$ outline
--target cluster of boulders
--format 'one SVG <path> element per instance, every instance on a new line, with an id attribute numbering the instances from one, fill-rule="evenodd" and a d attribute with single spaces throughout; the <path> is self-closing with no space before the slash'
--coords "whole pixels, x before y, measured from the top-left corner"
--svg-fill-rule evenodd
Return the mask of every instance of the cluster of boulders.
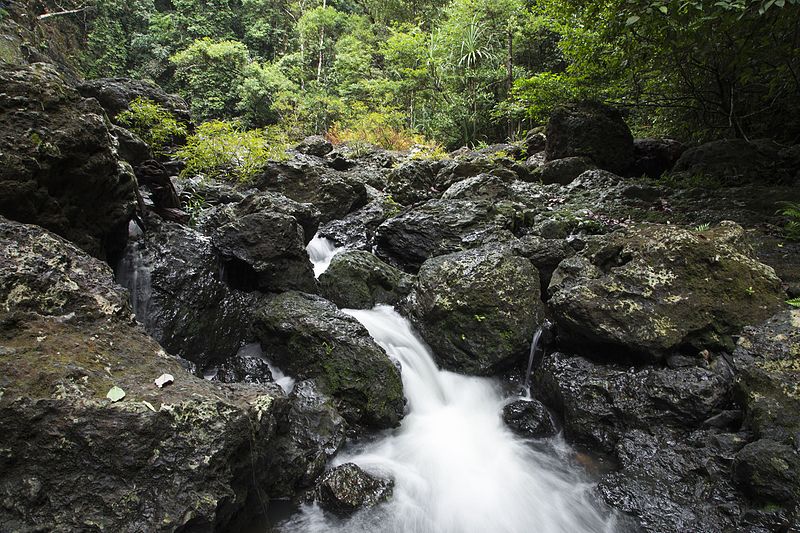
<path id="1" fill-rule="evenodd" d="M 596 103 L 557 110 L 547 127 L 516 143 L 460 150 L 441 160 L 379 150 L 358 157 L 318 136 L 309 138 L 246 185 L 175 177 L 180 164 L 153 151 L 113 119 L 139 95 L 158 102 L 181 120 L 190 120 L 185 103 L 150 84 L 124 79 L 94 80 L 74 87 L 47 65 L 0 68 L 0 153 L 0 368 L 0 416 L 7 431 L 0 478 L 0 521 L 16 529 L 227 530 L 264 509 L 262 502 L 279 496 L 314 501 L 340 517 L 389 499 L 393 485 L 348 464 L 324 471 L 347 437 L 398 426 L 405 410 L 400 370 L 360 323 L 341 309 L 393 305 L 409 318 L 445 369 L 480 376 L 518 376 L 532 362 L 531 398 L 507 404 L 502 415 L 512 432 L 528 440 L 561 433 L 591 458 L 613 465 L 596 474 L 601 498 L 649 531 L 788 531 L 797 526 L 800 497 L 798 396 L 800 316 L 783 302 L 800 284 L 797 244 L 777 241 L 774 199 L 797 200 L 797 150 L 765 142 L 721 141 L 687 149 L 672 139 L 634 139 L 619 112 Z M 305 248 L 316 234 L 343 248 L 317 280 Z M 548 318 L 555 324 L 555 335 L 543 335 L 540 350 L 531 350 L 531 339 Z M 697 175 L 725 187 L 719 189 L 673 188 L 676 183 L 698 183 Z M 278 386 L 274 364 L 295 380 L 293 388 Z M 154 384 L 165 373 L 172 383 Z"/>

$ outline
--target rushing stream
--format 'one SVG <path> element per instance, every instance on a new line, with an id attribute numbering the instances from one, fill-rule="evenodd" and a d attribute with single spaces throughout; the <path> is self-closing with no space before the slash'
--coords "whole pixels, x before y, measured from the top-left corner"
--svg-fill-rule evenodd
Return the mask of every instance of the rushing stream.
<path id="1" fill-rule="evenodd" d="M 341 250 L 341 248 L 337 248 L 333 242 L 326 238 L 315 235 L 307 245 L 306 249 L 313 266 L 315 278 L 318 278 L 329 266 L 333 256 Z"/>
<path id="2" fill-rule="evenodd" d="M 496 381 L 486 378 L 467 377 L 438 369 L 426 347 L 415 336 L 408 322 L 390 307 L 379 306 L 372 310 L 349 310 L 345 311 L 360 321 L 389 355 L 400 362 L 408 411 L 399 428 L 376 441 L 336 457 L 336 464 L 354 462 L 367 471 L 395 480 L 394 494 L 390 501 L 375 508 L 362 511 L 344 522 L 326 514 L 316 506 L 305 506 L 300 512 L 278 526 L 277 530 L 285 533 L 346 532 L 441 533 L 569 533 L 617 531 L 615 521 L 593 503 L 590 484 L 576 471 L 567 466 L 568 448 L 556 439 L 534 445 L 512 434 L 502 423 L 500 412 L 506 400 Z"/>

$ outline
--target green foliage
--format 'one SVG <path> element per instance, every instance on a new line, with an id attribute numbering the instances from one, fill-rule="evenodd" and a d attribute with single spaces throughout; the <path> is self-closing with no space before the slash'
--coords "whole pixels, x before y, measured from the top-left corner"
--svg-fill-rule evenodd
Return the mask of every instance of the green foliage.
<path id="1" fill-rule="evenodd" d="M 673 188 L 682 189 L 691 189 L 695 188 L 708 189 L 717 189 L 721 188 L 725 185 L 718 177 L 701 173 L 690 174 L 680 173 L 673 173 L 675 174 L 666 173 L 654 182 L 660 185 Z"/>
<path id="2" fill-rule="evenodd" d="M 709 230 L 711 226 L 710 223 L 702 223 L 704 224 L 697 225 L 694 229 L 694 231 L 699 232 L 703 232 Z"/>
<path id="3" fill-rule="evenodd" d="M 217 178 L 241 182 L 245 182 L 255 177 L 269 160 L 279 160 L 287 158 L 285 151 L 289 144 L 288 139 L 281 133 L 273 128 L 266 129 L 244 130 L 236 123 L 221 121 L 210 121 L 200 125 L 195 133 L 188 138 L 186 145 L 175 154 L 187 165 L 182 174 L 186 176 L 201 175 L 208 178 Z"/>
<path id="4" fill-rule="evenodd" d="M 350 145 L 368 145 L 375 146 L 390 150 L 407 150 L 416 145 L 433 145 L 430 141 L 426 140 L 423 136 L 407 129 L 403 125 L 403 118 L 400 114 L 391 112 L 383 113 L 372 112 L 345 123 L 344 125 L 334 124 L 326 135 L 335 144 L 346 143 Z"/>
<path id="5" fill-rule="evenodd" d="M 786 300 L 786 303 L 791 306 L 796 308 L 800 308 L 800 298 L 794 298 L 792 299 Z"/>
<path id="6" fill-rule="evenodd" d="M 216 119 L 235 116 L 241 96 L 244 71 L 250 60 L 249 52 L 243 43 L 231 40 L 217 41 L 208 38 L 204 38 L 196 41 L 187 48 L 173 55 L 169 60 L 176 66 L 175 79 L 179 84 L 180 92 L 190 104 L 194 117 L 198 120 Z"/>
<path id="7" fill-rule="evenodd" d="M 784 234 L 787 239 L 800 241 L 800 203 L 783 202 L 781 209 L 777 212 L 788 219 L 784 227 Z"/>
<path id="8" fill-rule="evenodd" d="M 153 101 L 143 98 L 137 98 L 129 104 L 128 109 L 118 114 L 116 118 L 120 123 L 140 137 L 152 148 L 155 153 L 161 153 L 164 149 L 173 139 L 186 136 L 187 131 L 185 125 L 176 120 L 174 116 L 167 110 Z"/>

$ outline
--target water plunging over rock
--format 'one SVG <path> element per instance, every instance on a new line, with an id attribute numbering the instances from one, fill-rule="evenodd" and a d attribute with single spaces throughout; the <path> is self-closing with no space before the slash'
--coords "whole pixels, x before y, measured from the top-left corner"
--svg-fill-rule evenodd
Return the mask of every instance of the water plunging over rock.
<path id="1" fill-rule="evenodd" d="M 320 275 L 326 271 L 330 264 L 332 259 L 341 249 L 336 247 L 334 243 L 329 239 L 315 235 L 309 243 L 306 248 L 310 260 L 313 265 L 314 275 L 318 279 Z"/>
<path id="2" fill-rule="evenodd" d="M 463 376 L 439 370 L 435 365 L 428 350 L 418 339 L 407 322 L 389 307 L 378 307 L 373 310 L 347 312 L 362 322 L 380 345 L 401 364 L 405 395 L 408 400 L 408 412 L 397 432 L 349 455 L 337 457 L 336 464 L 355 463 L 369 473 L 394 479 L 394 494 L 387 503 L 358 512 L 346 521 L 325 513 L 315 506 L 310 506 L 277 528 L 283 532 L 314 532 L 469 533 L 521 533 L 535 530 L 544 533 L 618 532 L 623 529 L 594 505 L 590 496 L 590 485 L 551 453 L 530 446 L 507 430 L 499 416 L 504 400 L 495 382 L 489 379 Z"/>

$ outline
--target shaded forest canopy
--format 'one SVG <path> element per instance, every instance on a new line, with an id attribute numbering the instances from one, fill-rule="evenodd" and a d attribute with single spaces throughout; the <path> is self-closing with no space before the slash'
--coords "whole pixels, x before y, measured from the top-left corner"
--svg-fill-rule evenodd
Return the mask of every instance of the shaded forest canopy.
<path id="1" fill-rule="evenodd" d="M 274 126 L 292 139 L 316 132 L 346 138 L 354 132 L 366 132 L 388 147 L 426 138 L 447 147 L 511 139 L 543 123 L 555 106 L 573 101 L 599 100 L 622 108 L 636 135 L 701 140 L 724 137 L 752 138 L 767 137 L 796 143 L 800 135 L 800 0 L 611 0 L 587 2 L 575 0 L 94 0 L 38 8 L 42 25 L 67 17 L 79 21 L 85 46 L 78 63 L 86 77 L 127 76 L 152 80 L 188 99 L 196 120 L 237 119 L 245 129 Z"/>

